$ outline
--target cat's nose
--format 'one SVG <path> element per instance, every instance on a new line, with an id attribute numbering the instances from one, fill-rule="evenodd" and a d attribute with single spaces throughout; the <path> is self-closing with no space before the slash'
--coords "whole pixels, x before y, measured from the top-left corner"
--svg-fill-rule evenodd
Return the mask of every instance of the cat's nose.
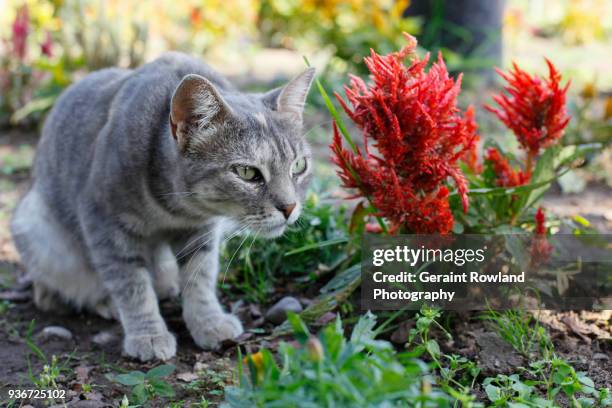
<path id="1" fill-rule="evenodd" d="M 289 219 L 292 213 L 296 206 L 296 202 L 291 204 L 283 205 L 277 205 L 276 208 L 284 215 L 285 219 Z"/>

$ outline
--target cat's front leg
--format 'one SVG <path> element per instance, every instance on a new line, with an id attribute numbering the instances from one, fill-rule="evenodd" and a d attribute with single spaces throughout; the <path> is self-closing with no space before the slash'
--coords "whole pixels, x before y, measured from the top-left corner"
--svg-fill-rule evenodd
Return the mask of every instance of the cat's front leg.
<path id="1" fill-rule="evenodd" d="M 129 273 L 117 274 L 123 277 L 107 280 L 107 285 L 114 289 L 112 298 L 118 308 L 120 319 L 125 332 L 124 345 L 124 350 L 127 355 L 145 361 L 154 359 L 167 360 L 175 356 L 176 352 L 176 339 L 168 330 L 159 310 L 157 297 L 154 290 L 150 274 L 147 269 L 133 265 L 122 265 L 122 269 L 127 266 Z"/>
<path id="2" fill-rule="evenodd" d="M 124 331 L 124 351 L 127 355 L 145 361 L 156 359 L 167 360 L 175 356 L 176 352 L 176 338 L 169 332 L 160 312 L 159 307 L 147 261 L 146 250 L 138 239 L 129 235 L 125 231 L 108 224 L 96 223 L 97 229 L 89 229 L 87 237 L 88 244 L 91 249 L 92 259 L 94 266 L 101 277 L 104 285 L 118 311 L 120 321 Z"/>
<path id="3" fill-rule="evenodd" d="M 237 317 L 224 311 L 218 300 L 216 293 L 217 279 L 219 268 L 219 252 L 220 230 L 210 231 L 213 236 L 208 238 L 208 242 L 195 251 L 189 254 L 181 265 L 180 273 L 183 302 L 183 314 L 184 320 L 195 342 L 201 347 L 207 349 L 216 349 L 223 340 L 235 338 L 244 332 L 242 325 Z"/>

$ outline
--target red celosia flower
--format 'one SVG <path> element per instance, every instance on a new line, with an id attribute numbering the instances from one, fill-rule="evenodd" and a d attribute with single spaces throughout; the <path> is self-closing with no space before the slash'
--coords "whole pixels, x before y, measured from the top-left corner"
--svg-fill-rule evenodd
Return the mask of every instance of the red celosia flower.
<path id="1" fill-rule="evenodd" d="M 513 70 L 508 73 L 497 70 L 500 76 L 506 80 L 508 85 L 504 88 L 508 95 L 501 93 L 493 98 L 500 108 L 496 108 L 486 105 L 486 109 L 494 113 L 507 127 L 513 131 L 519 142 L 531 158 L 537 156 L 541 149 L 554 144 L 561 136 L 570 119 L 565 108 L 566 94 L 569 85 L 569 81 L 564 88 L 560 88 L 561 76 L 552 63 L 546 59 L 549 71 L 548 78 L 541 78 L 535 75 L 533 76 L 513 64 Z M 532 169 L 528 166 L 527 173 Z"/>
<path id="2" fill-rule="evenodd" d="M 18 59 L 23 61 L 25 59 L 27 51 L 27 40 L 29 29 L 29 12 L 26 4 L 18 9 L 15 19 L 12 26 L 12 40 L 13 52 Z"/>
<path id="3" fill-rule="evenodd" d="M 429 55 L 422 60 L 414 55 L 417 40 L 407 35 L 408 44 L 401 51 L 382 56 L 371 50 L 371 56 L 364 59 L 371 74 L 371 83 L 367 84 L 360 78 L 352 75 L 350 85 L 345 87 L 346 96 L 351 107 L 336 93 L 337 98 L 348 115 L 363 131 L 365 152 L 351 152 L 343 148 L 338 128 L 334 125 L 333 160 L 340 167 L 339 174 L 345 187 L 358 189 L 358 195 L 369 198 L 382 215 L 391 222 L 391 230 L 395 231 L 402 227 L 407 231 L 419 233 L 448 232 L 452 229 L 453 219 L 448 203 L 448 190 L 443 184 L 449 177 L 455 180 L 465 211 L 468 207 L 467 183 L 456 163 L 477 143 L 476 126 L 472 107 L 463 113 L 456 107 L 456 99 L 460 90 L 461 76 L 456 81 L 451 78 L 441 57 L 426 71 Z M 411 55 L 411 64 L 405 65 L 404 60 Z"/>
<path id="4" fill-rule="evenodd" d="M 53 42 L 52 38 L 51 33 L 47 31 L 46 34 L 45 39 L 41 45 L 41 53 L 46 56 L 50 58 L 53 56 Z"/>
<path id="5" fill-rule="evenodd" d="M 535 230 L 535 234 L 542 235 L 546 235 L 547 229 L 546 231 L 545 222 L 545 215 L 543 210 L 540 206 L 536 212 L 535 219 L 535 223 L 536 227 Z"/>
<path id="6" fill-rule="evenodd" d="M 466 151 L 462 159 L 469 169 L 475 174 L 479 174 L 483 171 L 482 163 L 479 162 L 478 151 L 478 143 L 480 139 L 477 135 L 471 148 Z"/>
<path id="7" fill-rule="evenodd" d="M 531 265 L 538 265 L 547 261 L 548 261 L 553 250 L 553 246 L 548 241 L 546 236 L 547 232 L 545 225 L 545 215 L 543 210 L 540 206 L 537 211 L 535 217 L 535 226 L 534 237 L 533 237 L 530 250 L 531 254 Z"/>
<path id="8" fill-rule="evenodd" d="M 530 180 L 530 175 L 519 170 L 514 170 L 506 158 L 495 148 L 488 148 L 487 153 L 486 160 L 491 163 L 494 174 L 495 173 L 497 180 L 497 185 L 501 187 L 513 187 L 526 184 Z"/>

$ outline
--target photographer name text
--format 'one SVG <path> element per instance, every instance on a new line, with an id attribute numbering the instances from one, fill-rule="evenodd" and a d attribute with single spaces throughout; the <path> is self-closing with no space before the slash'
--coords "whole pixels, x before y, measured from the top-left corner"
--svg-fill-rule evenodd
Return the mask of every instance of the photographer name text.
<path id="1" fill-rule="evenodd" d="M 455 297 L 456 291 L 439 288 L 438 290 L 417 290 L 420 284 L 508 284 L 525 282 L 525 271 L 518 274 L 507 274 L 500 272 L 496 274 L 482 274 L 476 271 L 463 272 L 459 273 L 449 272 L 442 274 L 435 274 L 427 271 L 413 272 L 404 271 L 392 273 L 375 270 L 372 274 L 372 281 L 376 283 L 385 284 L 386 288 L 373 288 L 372 300 L 405 300 L 414 302 L 421 301 L 445 301 L 452 302 Z M 407 246 L 398 246 L 393 249 L 375 249 L 372 254 L 372 263 L 377 269 L 387 264 L 401 264 L 412 268 L 419 264 L 439 262 L 461 266 L 471 263 L 480 263 L 485 260 L 486 246 L 478 249 L 455 250 L 449 249 L 411 248 Z M 392 284 L 414 284 L 416 290 L 406 290 L 404 285 L 394 289 Z"/>

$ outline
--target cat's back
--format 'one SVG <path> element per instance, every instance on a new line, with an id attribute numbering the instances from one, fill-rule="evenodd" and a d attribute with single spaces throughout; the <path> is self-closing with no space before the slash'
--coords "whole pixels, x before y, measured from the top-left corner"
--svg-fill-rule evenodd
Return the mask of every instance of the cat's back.
<path id="1" fill-rule="evenodd" d="M 109 179 L 125 180 L 125 174 L 130 174 L 133 178 L 144 176 L 145 167 L 149 162 L 149 146 L 158 139 L 169 113 L 169 102 L 175 88 L 185 75 L 194 73 L 204 76 L 222 90 L 232 90 L 230 83 L 200 60 L 181 53 L 170 52 L 136 69 L 109 68 L 91 73 L 65 90 L 54 106 L 45 122 L 37 151 L 33 174 L 35 182 L 51 206 L 72 213 L 72 204 L 96 173 L 104 172 L 103 185 L 114 183 Z"/>
<path id="2" fill-rule="evenodd" d="M 131 70 L 115 68 L 110 68 L 93 72 L 66 89 L 58 99 L 45 121 L 37 151 L 37 155 L 34 168 L 34 179 L 43 183 L 52 176 L 54 178 L 65 179 L 65 177 L 82 171 L 85 164 L 91 159 L 91 146 L 100 130 L 107 121 L 110 108 L 117 93 L 127 78 L 132 74 Z"/>
<path id="3" fill-rule="evenodd" d="M 99 140 L 101 130 L 111 120 L 139 125 L 141 132 L 145 133 L 154 116 L 160 116 L 168 107 L 169 100 L 174 89 L 185 75 L 195 73 L 205 77 L 222 89 L 231 89 L 231 84 L 202 61 L 182 53 L 169 52 L 135 70 L 115 68 L 104 69 L 89 74 L 68 88 L 58 99 L 46 120 L 43 129 L 34 170 L 34 178 L 44 178 L 49 175 L 62 179 L 76 173 L 82 177 L 92 162 L 96 143 L 114 142 L 110 140 Z M 130 134 L 125 134 L 124 138 L 129 138 Z"/>

